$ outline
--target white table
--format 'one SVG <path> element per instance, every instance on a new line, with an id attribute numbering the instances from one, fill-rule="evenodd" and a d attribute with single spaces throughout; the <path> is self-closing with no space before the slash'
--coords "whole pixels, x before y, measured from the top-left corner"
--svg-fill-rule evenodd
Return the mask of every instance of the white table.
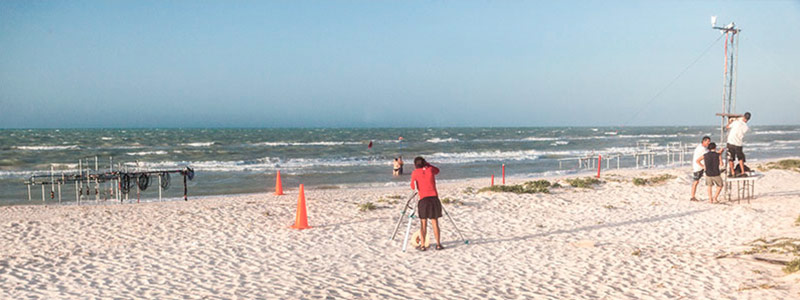
<path id="1" fill-rule="evenodd" d="M 734 183 L 736 186 L 737 196 L 736 200 L 740 203 L 743 198 L 748 201 L 748 205 L 750 202 L 750 200 L 754 198 L 755 184 L 756 181 L 764 177 L 761 173 L 752 172 L 746 177 L 727 177 L 724 179 L 725 185 L 724 187 L 725 191 L 725 197 L 729 202 L 733 200 L 732 190 Z"/>

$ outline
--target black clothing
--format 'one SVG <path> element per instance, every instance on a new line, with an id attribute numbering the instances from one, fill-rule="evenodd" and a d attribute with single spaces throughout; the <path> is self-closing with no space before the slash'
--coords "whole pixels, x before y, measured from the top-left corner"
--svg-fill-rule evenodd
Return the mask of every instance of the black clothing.
<path id="1" fill-rule="evenodd" d="M 746 162 L 745 156 L 743 152 L 743 147 L 741 146 L 737 146 L 730 144 L 727 145 L 729 156 L 728 154 L 730 162 L 731 161 L 735 161 L 738 156 L 739 161 Z"/>
<path id="2" fill-rule="evenodd" d="M 719 167 L 720 163 L 720 155 L 714 151 L 709 151 L 703 155 L 705 167 L 705 173 L 707 177 L 716 176 L 720 176 L 720 171 Z"/>
<path id="3" fill-rule="evenodd" d="M 421 219 L 436 219 L 442 217 L 442 208 L 441 203 L 437 195 L 420 199 L 418 203 L 418 217 Z"/>

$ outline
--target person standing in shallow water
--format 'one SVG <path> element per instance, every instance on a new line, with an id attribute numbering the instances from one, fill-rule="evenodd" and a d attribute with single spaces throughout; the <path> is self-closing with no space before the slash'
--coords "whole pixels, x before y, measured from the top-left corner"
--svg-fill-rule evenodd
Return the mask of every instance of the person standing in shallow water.
<path id="1" fill-rule="evenodd" d="M 403 175 L 403 167 L 404 163 L 401 155 L 397 159 L 399 164 L 399 168 L 398 173 L 399 175 Z"/>
<path id="2" fill-rule="evenodd" d="M 440 241 L 440 231 L 438 223 L 438 218 L 442 217 L 442 207 L 439 199 L 435 181 L 435 177 L 439 172 L 438 168 L 428 163 L 421 156 L 414 159 L 415 170 L 411 173 L 411 189 L 417 189 L 420 199 L 418 202 L 418 216 L 421 222 L 420 237 L 420 245 L 417 249 L 423 251 L 427 249 L 424 245 L 426 240 L 427 220 L 430 219 L 435 237 L 437 245 L 435 249 L 440 250 L 444 249 Z"/>

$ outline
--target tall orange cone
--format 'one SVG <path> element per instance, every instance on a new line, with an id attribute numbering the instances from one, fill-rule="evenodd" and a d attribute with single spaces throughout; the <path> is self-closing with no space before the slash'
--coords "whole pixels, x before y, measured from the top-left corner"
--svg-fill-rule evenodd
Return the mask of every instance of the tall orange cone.
<path id="1" fill-rule="evenodd" d="M 291 226 L 291 228 L 298 229 L 307 229 L 312 228 L 308 224 L 307 216 L 305 199 L 304 192 L 304 188 L 303 184 L 300 184 L 296 216 L 295 224 Z"/>
<path id="2" fill-rule="evenodd" d="M 280 177 L 280 172 L 278 169 L 277 173 L 275 191 L 275 195 L 284 195 L 282 187 L 281 176 Z"/>

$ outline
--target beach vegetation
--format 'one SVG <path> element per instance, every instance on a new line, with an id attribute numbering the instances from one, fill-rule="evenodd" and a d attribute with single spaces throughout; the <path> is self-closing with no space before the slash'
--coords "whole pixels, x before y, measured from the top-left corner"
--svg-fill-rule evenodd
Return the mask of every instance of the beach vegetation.
<path id="1" fill-rule="evenodd" d="M 385 197 L 388 197 L 386 198 L 393 199 L 403 199 L 404 197 L 400 195 L 390 195 Z"/>
<path id="2" fill-rule="evenodd" d="M 671 174 L 662 174 L 657 176 L 646 178 L 641 178 L 637 177 L 632 180 L 633 184 L 637 186 L 650 185 L 655 185 L 663 183 L 671 179 L 677 178 L 677 177 Z"/>
<path id="3" fill-rule="evenodd" d="M 618 208 L 610 204 L 605 205 L 603 207 L 607 209 L 616 209 Z"/>
<path id="4" fill-rule="evenodd" d="M 488 187 L 482 188 L 477 192 L 485 192 L 489 191 L 494 192 L 507 192 L 519 194 L 549 193 L 550 193 L 549 187 L 550 188 L 555 186 L 547 180 L 537 180 L 535 181 L 529 181 L 522 184 L 514 185 L 496 185 Z"/>
<path id="5" fill-rule="evenodd" d="M 772 169 L 791 170 L 800 172 L 800 159 L 786 159 L 775 162 L 771 162 L 760 168 L 765 171 Z"/>
<path id="6" fill-rule="evenodd" d="M 794 225 L 796 226 L 800 226 L 800 214 L 796 219 Z"/>
<path id="7" fill-rule="evenodd" d="M 470 186 L 471 187 L 466 187 L 463 191 L 463 193 L 468 194 L 473 194 L 475 193 L 475 189 L 474 188 Z"/>
<path id="8" fill-rule="evenodd" d="M 572 187 L 585 188 L 593 188 L 595 185 L 603 183 L 600 180 L 593 177 L 585 177 L 581 178 L 570 178 L 566 179 L 566 182 L 569 183 Z"/>
<path id="9" fill-rule="evenodd" d="M 453 204 L 457 205 L 462 204 L 458 199 L 454 199 L 449 197 L 445 197 L 441 199 L 441 202 L 444 204 Z"/>
<path id="10" fill-rule="evenodd" d="M 367 203 L 359 204 L 358 207 L 361 212 L 371 211 L 369 210 L 375 210 L 377 207 L 371 202 L 365 202 Z"/>
<path id="11" fill-rule="evenodd" d="M 788 263 L 782 270 L 786 273 L 788 274 L 800 271 L 800 258 L 796 258 Z"/>

